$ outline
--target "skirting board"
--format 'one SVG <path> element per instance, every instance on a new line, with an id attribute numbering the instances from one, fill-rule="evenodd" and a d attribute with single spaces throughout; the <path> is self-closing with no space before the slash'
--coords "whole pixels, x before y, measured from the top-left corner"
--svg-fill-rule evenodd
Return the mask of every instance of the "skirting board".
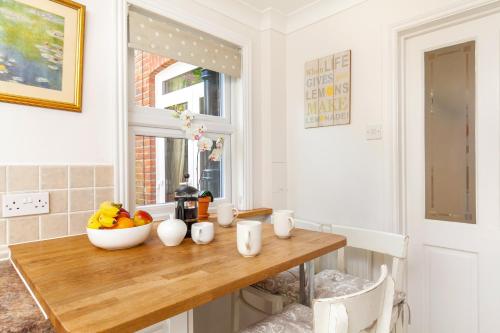
<path id="1" fill-rule="evenodd" d="M 5 260 L 9 259 L 10 255 L 10 250 L 9 250 L 7 245 L 0 245 L 0 260 Z"/>

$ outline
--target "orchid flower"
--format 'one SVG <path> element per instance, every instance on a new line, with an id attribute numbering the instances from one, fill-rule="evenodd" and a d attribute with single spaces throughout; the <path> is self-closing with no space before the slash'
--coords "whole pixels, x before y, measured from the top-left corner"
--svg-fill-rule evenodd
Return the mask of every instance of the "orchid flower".
<path id="1" fill-rule="evenodd" d="M 217 149 L 222 149 L 223 147 L 224 142 L 224 138 L 222 137 L 218 137 L 215 144 Z"/>
<path id="2" fill-rule="evenodd" d="M 210 138 L 204 137 L 203 137 L 198 140 L 198 148 L 200 152 L 207 151 L 209 151 L 211 148 L 212 150 L 213 142 Z"/>
<path id="3" fill-rule="evenodd" d="M 214 148 L 208 158 L 211 161 L 220 161 L 222 156 L 222 149 L 220 148 Z"/>
<path id="4" fill-rule="evenodd" d="M 180 114 L 179 119 L 183 121 L 183 124 L 182 129 L 186 131 L 191 128 L 191 124 L 193 119 L 194 119 L 194 115 L 189 111 L 186 110 Z"/>

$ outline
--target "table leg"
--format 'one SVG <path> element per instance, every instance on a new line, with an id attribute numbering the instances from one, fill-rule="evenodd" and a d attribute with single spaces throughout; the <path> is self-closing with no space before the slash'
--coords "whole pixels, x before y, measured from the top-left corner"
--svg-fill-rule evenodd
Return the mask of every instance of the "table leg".
<path id="1" fill-rule="evenodd" d="M 314 261 L 309 261 L 299 266 L 299 302 L 304 305 L 311 306 L 314 298 Z"/>

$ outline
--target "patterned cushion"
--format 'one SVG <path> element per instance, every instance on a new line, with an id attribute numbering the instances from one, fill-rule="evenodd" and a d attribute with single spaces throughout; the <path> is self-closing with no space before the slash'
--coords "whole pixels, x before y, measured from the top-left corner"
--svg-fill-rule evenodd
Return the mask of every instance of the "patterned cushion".
<path id="1" fill-rule="evenodd" d="M 328 298 L 348 295 L 368 288 L 372 286 L 375 282 L 335 270 L 324 270 L 315 275 L 315 298 Z"/>
<path id="2" fill-rule="evenodd" d="M 285 308 L 283 312 L 279 314 L 271 316 L 251 326 L 240 332 L 241 333 L 313 333 L 313 312 L 311 308 L 300 304 L 291 304 Z"/>
<path id="3" fill-rule="evenodd" d="M 326 298 L 346 295 L 363 290 L 371 286 L 374 282 L 364 279 L 335 270 L 325 270 L 315 275 L 315 298 Z M 274 294 L 285 296 L 285 306 L 298 301 L 299 297 L 299 268 L 296 267 L 288 271 L 283 272 L 265 280 L 258 282 L 255 286 Z"/>
<path id="4" fill-rule="evenodd" d="M 287 271 L 283 272 L 254 284 L 255 287 L 262 289 L 269 292 L 273 294 L 285 296 L 285 306 L 294 303 L 298 302 L 300 285 L 299 284 L 299 267 L 297 266 Z"/>
<path id="5" fill-rule="evenodd" d="M 370 287 L 375 282 L 335 270 L 325 270 L 315 275 L 315 298 L 326 298 L 342 296 L 354 293 Z M 298 305 L 299 286 L 299 268 L 296 267 L 288 271 L 280 273 L 272 277 L 253 285 L 259 288 L 263 289 L 274 294 L 285 296 L 284 305 L 293 312 L 294 306 Z M 288 322 L 282 317 L 279 316 L 285 313 L 273 316 L 253 326 L 251 331 L 243 331 L 246 333 L 255 333 L 296 332 L 295 327 L 302 323 Z M 404 309 L 406 298 L 406 294 L 401 291 L 396 291 L 394 297 L 392 314 L 391 327 L 395 325 L 397 320 L 401 317 L 404 322 Z"/>

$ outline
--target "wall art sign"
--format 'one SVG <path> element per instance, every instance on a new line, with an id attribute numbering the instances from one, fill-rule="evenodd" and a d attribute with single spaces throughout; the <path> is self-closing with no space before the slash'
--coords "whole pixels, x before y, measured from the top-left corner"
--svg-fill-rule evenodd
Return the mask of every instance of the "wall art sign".
<path id="1" fill-rule="evenodd" d="M 350 123 L 350 104 L 351 82 L 351 51 L 348 50 L 318 59 L 306 62 L 305 67 L 305 79 L 304 83 L 305 91 L 305 109 L 304 120 L 305 128 L 311 128 L 327 126 L 344 125 Z"/>
<path id="2" fill-rule="evenodd" d="M 69 0 L 0 0 L 0 101 L 80 112 L 81 108 L 84 34 L 85 6 Z"/>

